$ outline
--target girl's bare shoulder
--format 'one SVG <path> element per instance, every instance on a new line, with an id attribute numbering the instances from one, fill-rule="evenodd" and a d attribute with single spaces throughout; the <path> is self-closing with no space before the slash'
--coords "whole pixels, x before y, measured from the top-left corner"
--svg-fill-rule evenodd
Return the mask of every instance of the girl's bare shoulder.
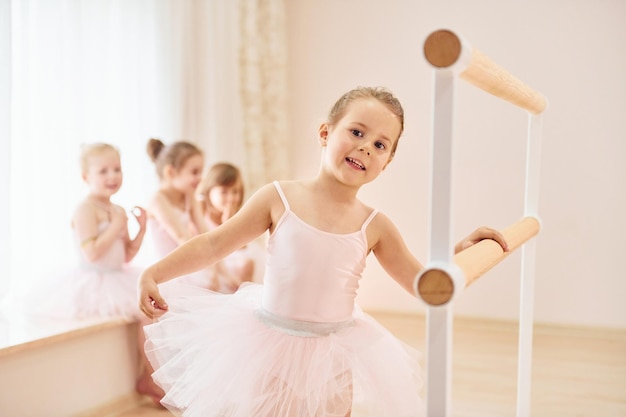
<path id="1" fill-rule="evenodd" d="M 171 208 L 174 206 L 163 190 L 159 190 L 154 193 L 150 199 L 148 200 L 147 209 L 152 212 L 161 210 L 164 208 Z"/>
<path id="2" fill-rule="evenodd" d="M 280 197 L 276 187 L 273 183 L 269 183 L 260 187 L 250 198 L 244 205 L 244 207 L 248 205 L 258 206 L 265 206 L 269 208 L 273 207 L 280 202 Z M 281 181 L 280 183 L 281 189 L 284 183 Z"/>
<path id="3" fill-rule="evenodd" d="M 385 231 L 391 228 L 395 228 L 394 224 L 388 216 L 382 212 L 378 211 L 370 223 L 370 226 L 380 230 Z"/>
<path id="4" fill-rule="evenodd" d="M 83 228 L 88 227 L 92 227 L 91 225 L 99 223 L 99 209 L 92 201 L 87 198 L 85 198 L 77 204 L 72 215 L 71 222 L 72 227 L 77 228 L 75 227 Z"/>
<path id="5" fill-rule="evenodd" d="M 97 211 L 97 207 L 89 198 L 85 198 L 79 202 L 76 206 L 74 210 L 73 217 L 82 216 L 91 214 L 95 215 Z"/>
<path id="6" fill-rule="evenodd" d="M 279 180 L 281 181 L 276 181 L 281 189 L 286 192 L 292 191 L 296 191 L 301 190 L 305 188 L 309 185 L 310 181 L 302 180 Z M 277 189 L 273 182 L 267 185 L 273 189 Z"/>
<path id="7" fill-rule="evenodd" d="M 399 232 L 397 228 L 390 218 L 382 212 L 378 211 L 367 227 L 367 235 L 371 247 L 376 246 L 378 242 L 386 238 L 396 238 Z"/>
<path id="8" fill-rule="evenodd" d="M 275 183 L 268 183 L 259 188 L 248 200 L 240 210 L 257 212 L 259 215 L 266 216 L 270 224 L 275 224 L 285 211 L 285 207 Z M 297 181 L 280 181 L 279 186 L 283 193 L 290 194 L 297 190 Z"/>

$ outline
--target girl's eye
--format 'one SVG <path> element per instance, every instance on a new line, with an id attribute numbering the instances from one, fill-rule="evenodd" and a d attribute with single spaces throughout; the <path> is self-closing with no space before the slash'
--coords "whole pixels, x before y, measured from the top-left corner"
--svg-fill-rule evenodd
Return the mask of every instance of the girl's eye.
<path id="1" fill-rule="evenodd" d="M 378 149 L 384 150 L 386 148 L 385 144 L 379 141 L 375 142 L 375 147 Z"/>
<path id="2" fill-rule="evenodd" d="M 351 131 L 353 135 L 359 137 L 363 137 L 363 133 L 357 129 L 352 129 L 352 131 Z"/>

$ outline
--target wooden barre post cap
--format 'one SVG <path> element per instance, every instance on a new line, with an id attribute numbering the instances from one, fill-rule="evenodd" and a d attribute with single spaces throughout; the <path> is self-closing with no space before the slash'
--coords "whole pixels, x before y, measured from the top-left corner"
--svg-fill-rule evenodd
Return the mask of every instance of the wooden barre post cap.
<path id="1" fill-rule="evenodd" d="M 439 68 L 444 68 L 452 66 L 460 57 L 462 50 L 461 39 L 451 31 L 442 29 L 432 32 L 427 38 L 424 44 L 424 53 L 425 57 L 430 64 Z"/>
<path id="2" fill-rule="evenodd" d="M 434 306 L 438 306 L 443 305 L 450 301 L 454 292 L 454 283 L 452 277 L 445 271 L 441 269 L 430 269 L 421 276 L 417 284 L 417 290 L 423 300 L 428 304 Z"/>

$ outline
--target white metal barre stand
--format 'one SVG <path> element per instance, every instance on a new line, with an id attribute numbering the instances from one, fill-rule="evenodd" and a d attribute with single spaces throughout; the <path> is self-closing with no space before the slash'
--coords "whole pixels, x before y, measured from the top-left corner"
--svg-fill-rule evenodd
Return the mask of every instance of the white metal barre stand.
<path id="1" fill-rule="evenodd" d="M 451 385 L 452 329 L 452 301 L 479 275 L 469 276 L 454 262 L 454 245 L 452 241 L 452 176 L 454 95 L 455 81 L 458 76 L 482 89 L 529 111 L 528 145 L 526 158 L 525 217 L 534 219 L 529 222 L 521 221 L 513 233 L 517 242 L 515 247 L 523 245 L 522 256 L 520 302 L 517 417 L 528 417 L 530 413 L 530 383 L 533 319 L 533 294 L 534 288 L 535 242 L 524 243 L 538 232 L 539 224 L 537 213 L 538 200 L 541 132 L 541 118 L 538 114 L 545 110 L 546 103 L 545 98 L 527 87 L 450 31 L 443 30 L 432 33 L 424 46 L 428 61 L 435 66 L 431 165 L 430 250 L 428 263 L 416 281 L 417 291 L 427 303 L 426 403 L 428 417 L 449 417 L 451 412 L 450 396 Z M 483 273 L 504 257 L 501 253 L 483 262 L 485 266 L 477 269 Z"/>

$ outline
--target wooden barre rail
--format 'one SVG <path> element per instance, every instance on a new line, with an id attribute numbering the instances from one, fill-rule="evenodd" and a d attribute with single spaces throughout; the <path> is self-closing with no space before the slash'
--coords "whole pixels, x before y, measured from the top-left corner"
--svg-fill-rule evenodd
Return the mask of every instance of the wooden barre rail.
<path id="1" fill-rule="evenodd" d="M 483 240 L 455 255 L 454 262 L 463 272 L 465 277 L 465 287 L 469 286 L 485 273 L 500 262 L 515 250 L 539 232 L 540 226 L 539 221 L 533 217 L 526 217 L 501 231 L 505 238 L 509 247 L 509 251 L 504 252 L 498 243 L 490 239 Z M 428 304 L 434 306 L 442 305 L 450 301 L 454 293 L 454 281 L 448 272 L 438 268 L 434 268 L 423 272 L 417 284 L 417 290 L 423 300 Z"/>
<path id="2" fill-rule="evenodd" d="M 530 88 L 517 78 L 505 70 L 475 48 L 471 48 L 471 57 L 465 68 L 460 74 L 460 78 L 493 95 L 535 114 L 540 114 L 546 109 L 547 102 L 544 96 Z M 427 61 L 436 68 L 448 68 L 456 64 L 463 55 L 469 51 L 464 51 L 464 42 L 455 34 L 448 30 L 438 30 L 430 34 L 424 44 L 424 54 Z M 466 43 L 465 48 L 469 48 Z"/>

